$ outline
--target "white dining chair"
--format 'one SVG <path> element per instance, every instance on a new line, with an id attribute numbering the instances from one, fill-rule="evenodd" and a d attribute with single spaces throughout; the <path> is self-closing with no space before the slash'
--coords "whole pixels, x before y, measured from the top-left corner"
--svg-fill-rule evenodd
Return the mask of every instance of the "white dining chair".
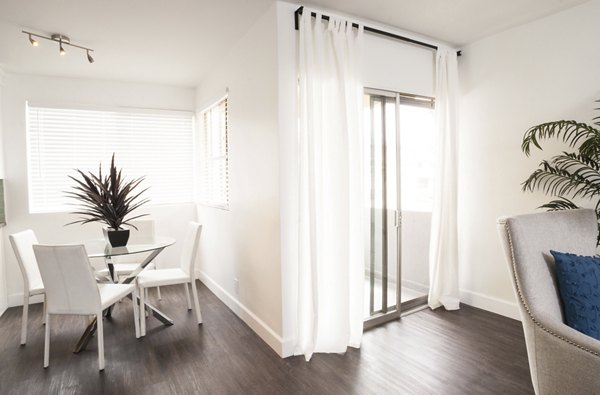
<path id="1" fill-rule="evenodd" d="M 46 245 L 34 245 L 33 248 L 46 289 L 46 320 L 44 354 L 44 367 L 49 367 L 49 351 L 50 341 L 51 315 L 95 315 L 97 322 L 98 354 L 99 370 L 105 370 L 104 352 L 103 311 L 111 306 L 121 299 L 131 294 L 132 298 L 136 339 L 140 337 L 138 304 L 136 287 L 132 284 L 100 284 L 96 283 L 92 269 L 84 245 L 74 245 L 52 246 Z"/>
<path id="2" fill-rule="evenodd" d="M 192 309 L 188 287 L 189 283 L 191 287 L 194 300 L 194 308 L 198 324 L 202 324 L 202 319 L 195 280 L 195 263 L 202 226 L 198 223 L 190 221 L 182 247 L 182 251 L 179 268 L 150 270 L 141 272 L 137 277 L 137 284 L 139 288 L 140 301 L 140 305 L 144 306 L 145 299 L 144 290 L 149 287 L 183 284 L 186 294 L 188 311 Z M 145 336 L 146 331 L 145 314 L 141 314 L 141 335 Z"/>
<path id="3" fill-rule="evenodd" d="M 21 327 L 21 337 L 20 341 L 21 345 L 25 345 L 27 337 L 28 314 L 30 297 L 37 295 L 44 295 L 44 286 L 33 250 L 33 245 L 38 243 L 35 233 L 31 229 L 9 235 L 9 239 L 16 257 L 20 269 L 22 274 L 24 287 L 23 296 L 22 324 Z M 43 305 L 43 315 L 42 322 L 45 323 L 45 309 L 46 305 L 44 300 Z"/>

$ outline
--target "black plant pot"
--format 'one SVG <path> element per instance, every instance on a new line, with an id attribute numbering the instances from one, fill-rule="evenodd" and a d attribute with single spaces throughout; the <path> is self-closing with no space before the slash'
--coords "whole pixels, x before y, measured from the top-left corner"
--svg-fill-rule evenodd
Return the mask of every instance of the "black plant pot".
<path id="1" fill-rule="evenodd" d="M 103 228 L 103 230 L 105 237 L 112 247 L 117 247 L 126 246 L 130 235 L 130 229 L 123 229 L 115 230 L 111 228 Z"/>

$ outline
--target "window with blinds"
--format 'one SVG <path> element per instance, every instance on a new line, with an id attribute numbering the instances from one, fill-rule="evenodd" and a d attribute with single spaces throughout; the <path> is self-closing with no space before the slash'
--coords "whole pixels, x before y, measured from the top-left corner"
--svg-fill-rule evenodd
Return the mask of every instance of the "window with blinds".
<path id="1" fill-rule="evenodd" d="M 200 174 L 199 199 L 202 204 L 225 209 L 229 208 L 228 152 L 228 115 L 227 96 L 212 106 L 203 111 L 200 116 L 201 127 L 200 134 Z"/>
<path id="2" fill-rule="evenodd" d="M 75 176 L 75 169 L 97 173 L 100 162 L 105 171 L 109 168 L 111 157 L 114 151 L 116 166 L 122 168 L 124 176 L 128 179 L 144 176 L 143 186 L 149 188 L 144 195 L 150 199 L 150 204 L 173 204 L 193 201 L 193 142 L 194 118 L 193 113 L 184 112 L 120 110 L 112 111 L 44 107 L 28 105 L 27 119 L 29 190 L 29 211 L 33 213 L 73 211 L 75 202 L 64 194 L 75 183 L 68 176 Z"/>

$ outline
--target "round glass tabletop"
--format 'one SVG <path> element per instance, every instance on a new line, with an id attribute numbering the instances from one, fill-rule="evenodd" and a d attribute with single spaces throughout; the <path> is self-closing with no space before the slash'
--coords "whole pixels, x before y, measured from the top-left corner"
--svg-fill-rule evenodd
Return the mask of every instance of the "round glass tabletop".
<path id="1" fill-rule="evenodd" d="M 175 243 L 176 239 L 169 237 L 158 236 L 153 238 L 143 239 L 143 238 L 132 241 L 130 240 L 126 246 L 120 247 L 112 247 L 105 239 L 101 239 L 85 242 L 84 244 L 89 258 L 95 258 L 133 254 L 147 252 L 167 247 Z"/>

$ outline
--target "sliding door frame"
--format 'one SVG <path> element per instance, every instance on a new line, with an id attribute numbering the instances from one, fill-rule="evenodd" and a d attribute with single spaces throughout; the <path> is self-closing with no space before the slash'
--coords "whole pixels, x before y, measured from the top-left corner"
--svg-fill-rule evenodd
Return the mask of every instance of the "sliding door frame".
<path id="1" fill-rule="evenodd" d="M 410 300 L 402 303 L 401 299 L 402 275 L 401 271 L 402 263 L 402 238 L 401 171 L 400 108 L 401 104 L 435 109 L 435 98 L 432 97 L 365 87 L 364 94 L 370 97 L 371 114 L 373 111 L 373 96 L 382 100 L 382 122 L 384 145 L 386 132 L 385 111 L 385 104 L 390 98 L 395 100 L 396 128 L 395 132 L 396 150 L 396 208 L 394 218 L 397 242 L 396 277 L 396 305 L 387 307 L 388 278 L 387 273 L 388 264 L 387 259 L 387 209 L 384 201 L 383 212 L 384 243 L 386 260 L 384 259 L 385 270 L 382 269 L 382 310 L 374 312 L 374 254 L 371 250 L 370 259 L 370 317 L 364 321 L 364 330 L 401 318 L 405 309 L 407 314 L 425 307 L 428 299 L 427 295 Z M 383 177 L 383 194 L 387 193 L 387 180 L 385 158 L 386 153 L 384 146 L 383 153 L 384 162 Z M 374 238 L 373 219 L 371 219 L 370 241 L 372 247 Z M 373 140 L 372 136 L 372 144 L 371 153 L 374 154 Z M 371 207 L 371 218 L 374 218 L 374 211 Z M 373 119 L 371 119 L 371 130 L 373 130 Z"/>
<path id="2" fill-rule="evenodd" d="M 386 127 L 385 108 L 390 99 L 394 99 L 395 107 L 395 133 L 396 175 L 401 174 L 399 127 L 399 117 L 400 95 L 395 92 L 366 88 L 363 93 L 369 96 L 369 102 L 372 115 L 375 100 L 381 100 L 382 138 L 382 194 L 383 198 L 382 217 L 382 226 L 383 230 L 382 245 L 382 300 L 381 310 L 374 312 L 375 261 L 373 245 L 375 237 L 375 232 L 373 222 L 375 214 L 375 209 L 371 207 L 370 236 L 371 243 L 370 264 L 370 294 L 369 307 L 370 317 L 365 320 L 363 326 L 365 330 L 399 318 L 401 314 L 401 218 L 400 214 L 401 200 L 400 185 L 399 178 L 396 182 L 396 209 L 394 215 L 397 251 L 396 256 L 396 305 L 388 307 L 388 232 L 387 191 L 387 155 L 386 138 L 387 132 Z M 371 142 L 371 152 L 373 158 L 374 150 L 374 135 L 372 131 Z M 373 204 L 375 190 L 371 189 L 371 195 Z M 374 122 L 371 118 L 371 130 L 374 131 Z M 375 170 L 372 166 L 371 174 L 373 179 Z"/>

